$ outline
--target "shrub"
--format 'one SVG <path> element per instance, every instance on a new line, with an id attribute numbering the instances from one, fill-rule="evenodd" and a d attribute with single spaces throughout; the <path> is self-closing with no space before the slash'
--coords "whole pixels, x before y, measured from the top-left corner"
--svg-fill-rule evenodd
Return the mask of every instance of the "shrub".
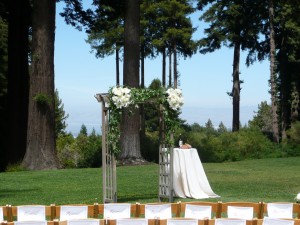
<path id="1" fill-rule="evenodd" d="M 267 138 L 262 132 L 257 129 L 253 128 L 246 128 L 248 127 L 240 129 L 241 130 L 237 132 L 223 132 L 219 134 L 212 134 L 212 132 L 200 131 L 202 132 L 190 132 L 188 136 L 188 140 L 190 144 L 198 150 L 200 158 L 204 162 L 216 162 L 233 161 L 237 161 L 246 159 L 255 158 L 277 157 L 282 156 L 282 154 L 278 147 Z"/>
<path id="2" fill-rule="evenodd" d="M 141 141 L 141 153 L 143 158 L 148 161 L 158 163 L 159 159 L 159 136 L 158 131 L 154 131 L 156 132 L 147 132 L 143 141 Z"/>

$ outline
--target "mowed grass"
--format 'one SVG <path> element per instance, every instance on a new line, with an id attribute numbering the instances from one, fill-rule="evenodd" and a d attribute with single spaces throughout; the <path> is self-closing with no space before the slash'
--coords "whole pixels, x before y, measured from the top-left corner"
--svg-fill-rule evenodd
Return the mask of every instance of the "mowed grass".
<path id="1" fill-rule="evenodd" d="M 295 195 L 300 192 L 300 157 L 265 159 L 223 163 L 204 163 L 203 166 L 213 191 L 222 197 L 215 199 L 188 199 L 175 198 L 174 201 L 249 201 L 256 202 L 260 201 L 269 202 L 294 202 Z M 93 169 L 89 168 L 87 169 L 69 169 L 42 171 L 35 171 L 13 172 L 0 173 L 0 205 L 4 205 L 45 204 L 43 205 L 55 204 L 59 205 L 66 204 L 92 204 L 96 202 L 102 203 L 102 168 L 97 168 Z M 117 167 L 117 190 L 118 202 L 127 202 L 132 203 L 139 202 L 143 203 L 158 202 L 158 180 L 159 168 L 157 164 L 152 164 L 143 166 L 131 166 Z"/>

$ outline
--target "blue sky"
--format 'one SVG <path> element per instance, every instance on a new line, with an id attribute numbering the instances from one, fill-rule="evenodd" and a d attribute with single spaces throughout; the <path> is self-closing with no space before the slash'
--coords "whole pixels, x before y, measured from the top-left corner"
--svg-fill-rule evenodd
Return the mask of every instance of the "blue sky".
<path id="1" fill-rule="evenodd" d="M 82 124 L 87 126 L 89 133 L 93 128 L 100 133 L 101 125 L 101 106 L 94 97 L 96 93 L 104 93 L 115 84 L 115 56 L 110 56 L 100 60 L 96 58 L 89 45 L 85 41 L 87 37 L 85 33 L 81 32 L 66 24 L 60 14 L 64 3 L 57 3 L 55 51 L 55 85 L 63 102 L 65 111 L 70 116 L 67 120 L 68 125 L 67 130 L 76 135 L 79 131 Z M 182 89 L 185 103 L 182 109 L 181 118 L 186 120 L 189 124 L 196 123 L 204 125 L 210 118 L 214 125 L 218 126 L 221 121 L 230 129 L 232 121 L 232 99 L 226 94 L 232 90 L 232 72 L 233 50 L 222 46 L 222 49 L 205 55 L 197 54 L 188 59 L 179 58 L 180 88 Z M 240 79 L 244 81 L 242 85 L 240 107 L 240 118 L 242 125 L 247 124 L 248 121 L 253 118 L 254 112 L 262 101 L 266 101 L 270 102 L 269 87 L 268 81 L 269 77 L 269 63 L 267 60 L 263 62 L 257 62 L 248 68 L 245 65 L 246 52 L 242 52 L 240 66 Z M 154 78 L 161 78 L 161 56 L 154 60 L 147 59 L 145 65 L 145 83 L 148 86 Z M 203 24 L 198 19 L 199 13 L 192 16 L 193 25 L 198 27 L 198 32 L 194 35 L 200 37 L 203 31 Z"/>

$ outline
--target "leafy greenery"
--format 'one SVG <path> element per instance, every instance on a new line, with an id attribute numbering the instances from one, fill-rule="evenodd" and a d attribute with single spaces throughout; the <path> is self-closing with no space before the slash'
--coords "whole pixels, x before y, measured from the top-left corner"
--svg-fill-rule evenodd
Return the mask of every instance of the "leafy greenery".
<path id="1" fill-rule="evenodd" d="M 221 198 L 215 199 L 202 199 L 201 201 L 249 201 L 256 202 L 260 201 L 271 202 L 275 201 L 282 202 L 294 202 L 294 198 L 300 189 L 300 173 L 298 173 L 300 157 L 292 157 L 288 158 L 277 158 L 252 160 L 248 160 L 237 162 L 215 163 L 202 163 L 211 186 L 214 192 L 221 196 Z M 87 169 L 67 169 L 57 170 L 35 171 L 12 172 L 0 173 L 0 179 L 1 183 L 0 190 L 0 205 L 44 204 L 47 205 L 54 203 L 58 205 L 67 204 L 91 204 L 95 202 L 102 203 L 102 180 L 101 176 L 102 172 L 101 168 Z M 117 167 L 118 197 L 118 202 L 128 202 L 132 203 L 139 202 L 144 203 L 157 202 L 158 196 L 158 180 L 159 166 L 155 164 L 143 166 L 131 166 Z M 194 199 L 188 199 L 175 198 L 175 201 L 199 201 Z"/>
<path id="2" fill-rule="evenodd" d="M 174 146 L 174 141 L 171 137 L 171 134 L 174 133 L 179 125 L 180 120 L 178 118 L 179 113 L 179 109 L 171 108 L 170 104 L 167 99 L 168 95 L 166 90 L 164 88 L 154 89 L 148 89 L 130 88 L 130 99 L 126 99 L 125 103 L 130 102 L 131 105 L 135 105 L 135 107 L 139 107 L 139 104 L 147 102 L 157 105 L 157 109 L 159 105 L 163 106 L 161 110 L 164 116 L 165 127 L 165 140 L 166 144 L 170 146 Z M 123 106 L 120 107 L 116 102 L 115 98 L 116 96 L 114 92 L 116 87 L 109 88 L 109 109 L 110 111 L 109 124 L 108 141 L 111 147 L 112 154 L 118 155 L 120 152 L 120 142 L 119 144 L 120 136 L 120 129 L 121 115 L 123 111 Z"/>
<path id="3" fill-rule="evenodd" d="M 59 98 L 59 94 L 57 89 L 56 89 L 54 94 L 55 100 L 55 133 L 57 138 L 59 134 L 60 135 L 64 135 L 66 133 L 65 130 L 67 126 L 66 121 L 69 115 L 65 113 L 64 108 L 64 104 L 63 104 L 61 99 Z"/>
<path id="4" fill-rule="evenodd" d="M 38 93 L 40 94 L 36 94 L 34 97 L 35 102 L 36 101 L 38 105 L 45 106 L 50 104 L 51 102 L 51 97 L 44 93 Z"/>
<path id="5" fill-rule="evenodd" d="M 101 166 L 102 160 L 102 154 L 101 156 L 102 149 L 102 145 L 101 136 L 96 134 L 95 130 L 93 129 L 90 135 L 88 135 L 86 126 L 82 125 L 79 135 L 75 139 L 72 134 L 67 134 L 59 135 L 57 139 L 57 154 L 61 164 L 65 168 L 92 168 Z"/>

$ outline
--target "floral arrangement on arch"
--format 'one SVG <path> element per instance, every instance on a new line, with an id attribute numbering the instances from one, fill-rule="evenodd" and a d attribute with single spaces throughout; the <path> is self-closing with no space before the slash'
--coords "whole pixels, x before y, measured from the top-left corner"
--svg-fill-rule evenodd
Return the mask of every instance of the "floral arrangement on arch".
<path id="1" fill-rule="evenodd" d="M 174 145 L 171 135 L 179 124 L 178 116 L 181 108 L 184 102 L 181 89 L 176 88 L 172 88 L 164 89 L 162 88 L 157 90 L 147 89 L 131 88 L 119 86 L 116 86 L 109 89 L 109 107 L 110 113 L 109 120 L 108 141 L 112 149 L 112 153 L 116 155 L 120 153 L 120 131 L 119 126 L 121 121 L 121 117 L 123 109 L 132 106 L 139 107 L 139 104 L 147 102 L 155 102 L 156 104 L 160 104 L 164 107 L 162 111 L 163 113 L 166 129 L 166 144 L 170 145 Z"/>

